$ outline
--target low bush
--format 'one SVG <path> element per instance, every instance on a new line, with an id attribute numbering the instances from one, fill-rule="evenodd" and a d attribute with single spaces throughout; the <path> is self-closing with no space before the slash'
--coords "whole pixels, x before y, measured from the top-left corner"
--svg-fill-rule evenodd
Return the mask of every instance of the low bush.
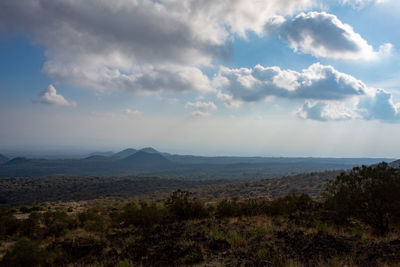
<path id="1" fill-rule="evenodd" d="M 216 208 L 215 215 L 217 217 L 230 217 L 237 216 L 239 211 L 239 206 L 236 199 L 232 200 L 230 200 L 224 199 L 218 203 Z"/>
<path id="2" fill-rule="evenodd" d="M 54 237 L 59 237 L 65 234 L 67 230 L 76 228 L 77 226 L 77 221 L 74 217 L 68 216 L 66 212 L 62 211 L 58 211 L 52 212 L 53 211 L 49 211 L 43 214 L 43 222 L 46 227 L 47 231 L 47 235 L 56 236 Z"/>
<path id="3" fill-rule="evenodd" d="M 99 232 L 97 233 L 103 232 L 106 230 L 108 223 L 108 217 L 103 214 L 95 208 L 92 208 L 78 214 L 78 217 L 81 228 L 82 227 L 86 230 L 90 232 Z"/>
<path id="4" fill-rule="evenodd" d="M 176 190 L 178 191 L 173 192 L 169 198 L 165 201 L 165 205 L 171 215 L 177 218 L 185 220 L 188 219 L 201 218 L 209 216 L 209 212 L 204 203 L 203 202 L 192 197 L 190 192 L 186 191 Z"/>
<path id="5" fill-rule="evenodd" d="M 5 255 L 0 263 L 1 266 L 25 266 L 29 267 L 36 266 L 41 266 L 45 265 L 45 253 L 40 247 L 38 243 L 27 238 L 23 238 L 18 241 L 15 244 Z"/>
<path id="6" fill-rule="evenodd" d="M 162 222 L 166 219 L 167 211 L 165 208 L 161 207 L 154 203 L 141 202 L 138 204 L 132 202 L 127 204 L 122 211 L 118 216 L 117 222 L 126 226 L 132 225 L 136 226 L 145 227 L 150 227 L 154 225 Z"/>

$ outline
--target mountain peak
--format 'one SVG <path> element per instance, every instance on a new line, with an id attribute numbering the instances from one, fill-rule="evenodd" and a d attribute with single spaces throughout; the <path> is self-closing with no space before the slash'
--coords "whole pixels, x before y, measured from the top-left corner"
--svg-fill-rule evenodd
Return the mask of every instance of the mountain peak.
<path id="1" fill-rule="evenodd" d="M 160 154 L 160 152 L 151 147 L 146 147 L 139 150 L 141 151 L 152 154 Z"/>
<path id="2" fill-rule="evenodd" d="M 116 157 L 121 158 L 125 158 L 130 156 L 137 152 L 137 150 L 132 148 L 129 148 L 125 149 L 119 152 L 114 154 L 113 156 Z"/>

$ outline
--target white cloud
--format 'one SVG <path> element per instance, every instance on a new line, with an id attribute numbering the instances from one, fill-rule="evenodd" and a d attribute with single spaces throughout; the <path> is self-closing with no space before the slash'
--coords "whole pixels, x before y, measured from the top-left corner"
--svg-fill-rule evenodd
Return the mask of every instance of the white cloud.
<path id="1" fill-rule="evenodd" d="M 308 9 L 314 5 L 316 1 L 312 0 L 271 0 L 267 1 L 249 0 L 238 0 L 234 1 L 224 0 L 219 1 L 207 1 L 203 2 L 203 6 L 207 6 L 205 14 L 210 14 L 224 25 L 227 25 L 230 29 L 230 31 L 241 36 L 246 36 L 246 32 L 250 30 L 258 34 L 263 34 L 265 30 L 265 24 L 273 25 L 273 24 L 278 22 L 280 16 L 293 15 L 299 11 Z"/>
<path id="2" fill-rule="evenodd" d="M 381 89 L 376 90 L 374 95 L 366 97 L 360 99 L 360 101 L 357 106 L 360 111 L 361 116 L 365 119 L 370 120 L 375 120 L 390 121 L 394 122 L 396 121 L 400 122 L 400 103 L 393 103 L 393 101 L 391 93 Z"/>
<path id="3" fill-rule="evenodd" d="M 46 89 L 41 93 L 40 98 L 41 102 L 45 104 L 48 104 L 58 106 L 75 106 L 77 105 L 76 102 L 66 100 L 61 94 L 57 94 L 56 88 L 52 85 L 50 84 L 47 89 Z"/>
<path id="4" fill-rule="evenodd" d="M 392 44 L 383 44 L 377 51 L 364 39 L 349 25 L 342 22 L 334 15 L 323 12 L 311 12 L 307 13 L 301 13 L 292 19 L 283 23 L 279 31 L 282 38 L 288 42 L 293 50 L 312 55 L 319 58 L 328 58 L 350 60 L 370 60 L 377 59 L 390 53 L 392 49 Z"/>
<path id="5" fill-rule="evenodd" d="M 389 43 L 386 43 L 384 44 L 379 47 L 378 54 L 384 56 L 391 55 L 393 48 L 393 44 Z"/>
<path id="6" fill-rule="evenodd" d="M 333 104 L 320 101 L 317 101 L 313 103 L 306 101 L 302 107 L 296 112 L 298 116 L 304 119 L 308 119 L 320 121 L 344 120 L 348 120 L 356 117 L 351 114 L 351 110 L 346 109 L 343 105 L 337 103 Z"/>
<path id="7" fill-rule="evenodd" d="M 126 90 L 130 92 L 189 91 L 206 91 L 210 89 L 207 77 L 201 72 L 200 67 L 210 65 L 215 58 L 227 58 L 231 52 L 231 41 L 236 35 L 245 37 L 248 30 L 263 35 L 265 23 L 277 15 L 291 15 L 314 5 L 314 0 L 272 0 L 268 1 L 248 0 L 229 1 L 167 0 L 154 1 L 148 0 L 121 0 L 117 1 L 99 0 L 82 1 L 78 0 L 20 0 L 18 1 L 0 1 L 0 28 L 13 33 L 23 33 L 32 38 L 34 42 L 44 46 L 47 60 L 43 69 L 45 73 L 58 82 L 93 88 L 99 90 Z"/>
<path id="8" fill-rule="evenodd" d="M 364 7 L 368 4 L 375 3 L 383 3 L 386 1 L 384 0 L 339 0 L 339 2 L 343 5 L 347 5 L 345 4 L 352 6 L 353 8 L 360 9 Z"/>
<path id="9" fill-rule="evenodd" d="M 260 102 L 271 96 L 289 99 L 304 99 L 305 103 L 296 113 L 300 118 L 323 121 L 359 119 L 366 120 L 377 120 L 391 122 L 400 122 L 400 103 L 393 103 L 392 96 L 389 92 L 379 89 L 369 88 L 361 81 L 347 74 L 339 72 L 331 66 L 325 66 L 320 63 L 316 63 L 300 72 L 292 70 L 281 70 L 278 66 L 266 67 L 257 64 L 253 69 L 244 68 L 238 69 L 232 69 L 221 67 L 219 73 L 214 79 L 213 84 L 218 87 L 217 98 L 227 105 L 233 101 L 246 102 Z"/>
<path id="10" fill-rule="evenodd" d="M 301 107 L 297 113 L 298 116 L 307 119 L 323 121 L 355 119 L 370 120 L 377 120 L 387 122 L 397 123 L 400 122 L 400 103 L 394 103 L 391 94 L 381 89 L 373 89 L 372 94 L 354 97 L 348 101 L 338 102 L 317 101 L 313 103 L 307 102 Z"/>
<path id="11" fill-rule="evenodd" d="M 124 73 L 118 69 L 114 69 L 104 66 L 88 68 L 78 65 L 59 64 L 59 62 L 49 61 L 44 66 L 44 71 L 52 77 L 61 82 L 77 84 L 102 91 L 113 90 L 122 90 L 135 93 L 140 93 L 166 91 L 181 92 L 189 91 L 208 92 L 213 90 L 210 84 L 208 77 L 201 72 L 198 68 L 189 66 L 171 65 L 158 67 L 149 65 L 143 67 L 132 73 Z"/>
<path id="12" fill-rule="evenodd" d="M 196 102 L 187 102 L 185 106 L 186 108 L 190 108 L 190 107 L 199 109 L 200 110 L 215 110 L 217 108 L 213 101 L 206 102 L 202 102 L 198 101 Z"/>
<path id="13" fill-rule="evenodd" d="M 127 115 L 133 115 L 138 116 L 143 114 L 144 113 L 138 110 L 132 110 L 128 108 L 124 110 L 124 113 Z"/>
<path id="14" fill-rule="evenodd" d="M 217 106 L 212 101 L 206 102 L 196 101 L 198 102 L 190 102 L 190 101 L 186 103 L 185 108 L 191 108 L 195 110 L 190 113 L 194 116 L 206 116 L 210 115 L 209 111 L 216 110 L 217 108 Z"/>
<path id="15" fill-rule="evenodd" d="M 225 94 L 220 91 L 218 91 L 217 96 L 218 99 L 223 102 L 225 106 L 232 108 L 238 108 L 242 105 L 242 101 L 234 99 L 233 96 L 229 95 L 230 94 Z"/>
<path id="16" fill-rule="evenodd" d="M 200 117 L 209 116 L 210 114 L 209 112 L 198 110 L 193 110 L 195 111 L 191 112 L 191 115 L 194 116 Z"/>
<path id="17" fill-rule="evenodd" d="M 235 100 L 250 102 L 254 102 L 262 100 L 269 96 L 276 96 L 284 98 L 316 99 L 323 100 L 341 100 L 356 95 L 362 95 L 368 92 L 367 86 L 361 81 L 349 75 L 340 72 L 336 70 L 331 66 L 327 66 L 316 63 L 301 72 L 290 70 L 281 70 L 278 66 L 268 67 L 257 65 L 252 69 L 245 68 L 237 69 L 230 69 L 225 67 L 221 67 L 219 72 L 215 79 L 214 85 L 218 86 L 218 90 L 223 90 L 225 94 L 229 93 Z"/>

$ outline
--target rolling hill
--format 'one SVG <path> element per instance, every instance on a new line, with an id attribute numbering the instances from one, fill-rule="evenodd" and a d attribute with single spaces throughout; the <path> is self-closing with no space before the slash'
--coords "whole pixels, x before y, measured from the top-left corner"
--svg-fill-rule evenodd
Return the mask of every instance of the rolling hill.
<path id="1" fill-rule="evenodd" d="M 5 156 L 1 154 L 0 155 L 0 164 L 2 164 L 8 161 L 10 161 L 8 160 L 10 159 Z"/>

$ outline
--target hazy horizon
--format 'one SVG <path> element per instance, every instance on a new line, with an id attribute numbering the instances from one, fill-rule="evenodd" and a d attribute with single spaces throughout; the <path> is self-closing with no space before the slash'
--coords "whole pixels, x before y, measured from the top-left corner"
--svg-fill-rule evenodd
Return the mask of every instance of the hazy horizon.
<path id="1" fill-rule="evenodd" d="M 278 157 L 287 158 L 336 158 L 340 159 L 353 158 L 387 159 L 389 160 L 398 159 L 397 157 L 391 156 L 363 156 L 351 155 L 347 156 L 327 155 L 304 155 L 300 154 L 298 155 L 286 154 L 288 155 L 262 153 L 256 154 L 237 153 L 237 154 L 227 152 L 215 153 L 201 153 L 197 151 L 174 149 L 163 149 L 151 146 L 128 146 L 121 148 L 106 148 L 102 149 L 101 147 L 91 149 L 89 148 L 65 147 L 53 148 L 55 147 L 41 148 L 0 148 L 0 154 L 9 157 L 54 158 L 79 158 L 86 157 L 93 153 L 105 153 L 107 152 L 116 153 L 129 148 L 140 150 L 146 147 L 151 147 L 162 153 L 168 153 L 174 155 L 186 155 L 204 157 L 261 157 L 280 158 Z"/>

